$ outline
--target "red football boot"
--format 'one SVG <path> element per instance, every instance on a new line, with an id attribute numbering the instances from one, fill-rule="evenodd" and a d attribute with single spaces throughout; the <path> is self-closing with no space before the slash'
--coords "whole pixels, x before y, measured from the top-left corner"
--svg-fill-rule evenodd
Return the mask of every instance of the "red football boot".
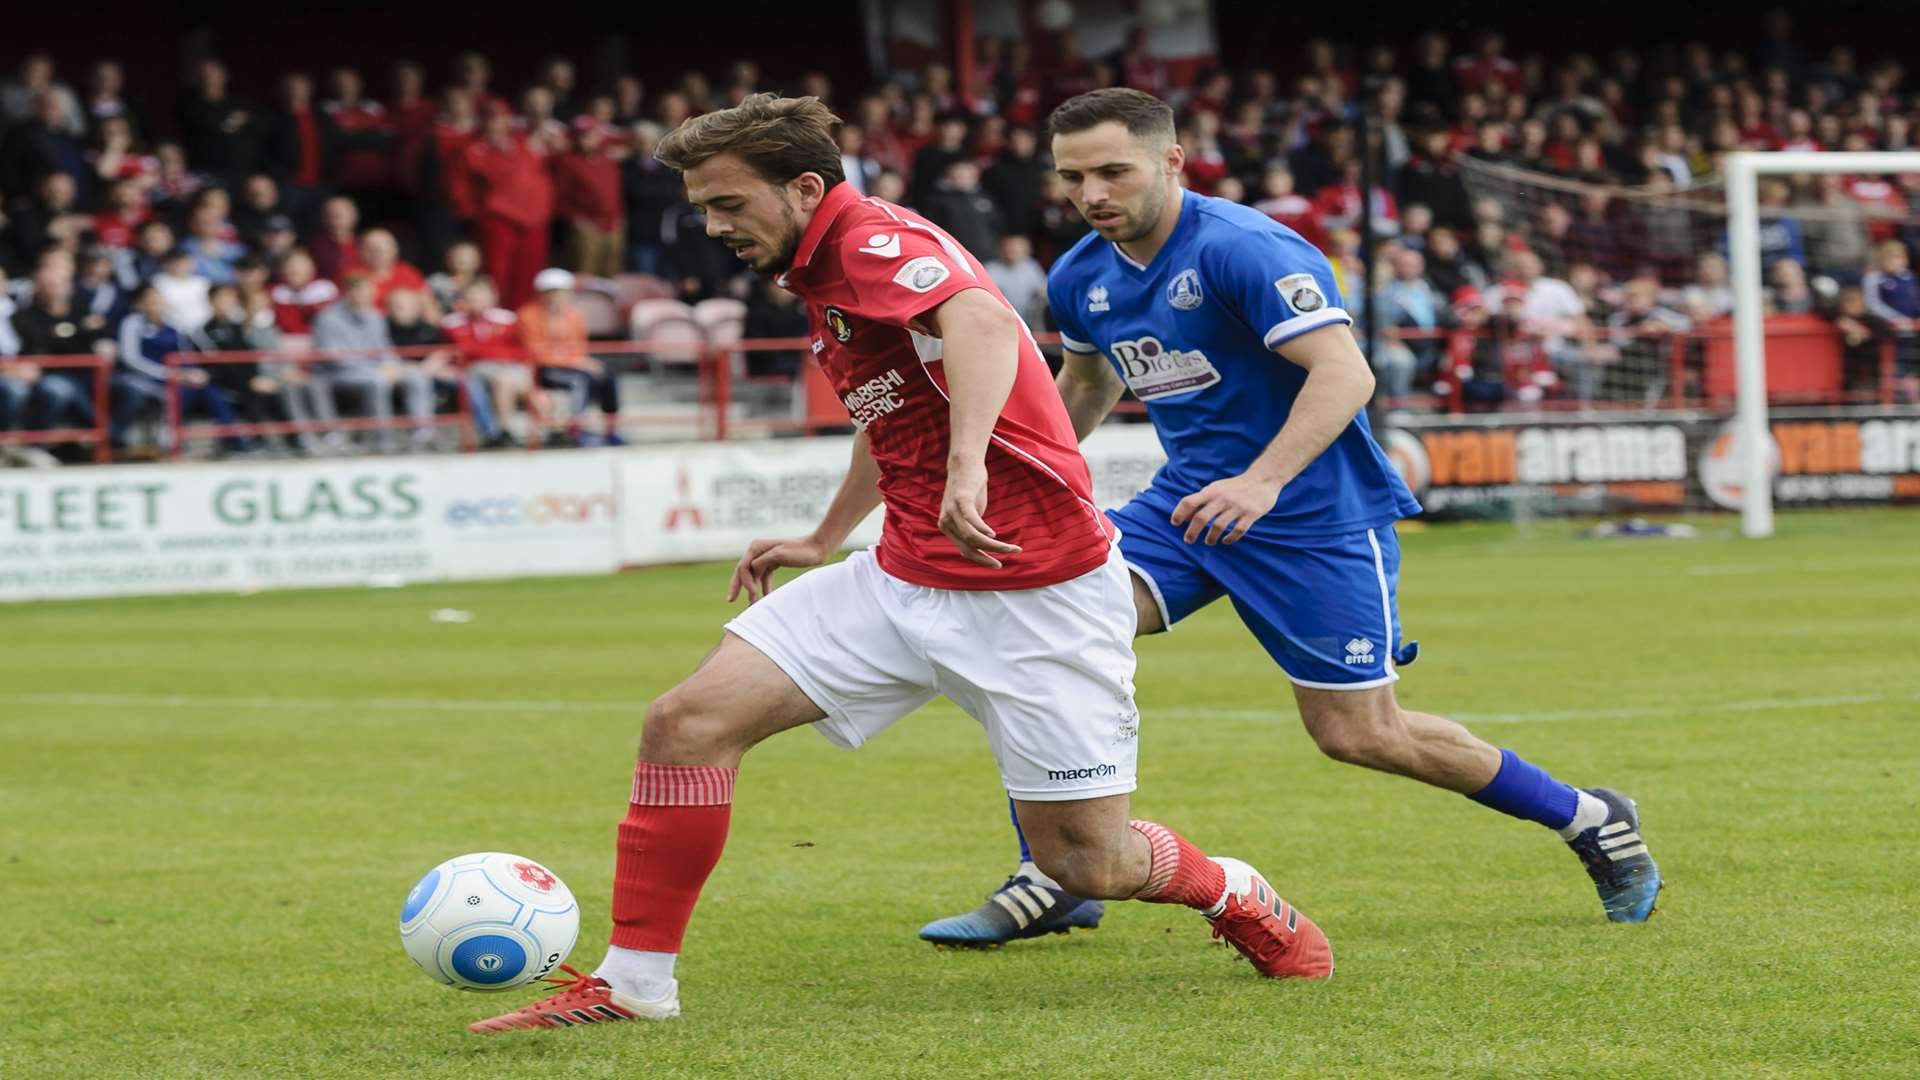
<path id="1" fill-rule="evenodd" d="M 1282 899 L 1258 871 L 1239 859 L 1214 858 L 1226 872 L 1227 888 L 1224 910 L 1211 918 L 1214 938 L 1224 938 L 1264 976 L 1275 978 L 1328 979 L 1333 974 L 1333 959 L 1329 940 L 1313 921 Z"/>
<path id="2" fill-rule="evenodd" d="M 633 1020 L 665 1020 L 679 1016 L 677 987 L 660 1001 L 644 1002 L 614 992 L 606 981 L 563 964 L 562 969 L 572 978 L 549 978 L 542 981 L 566 986 L 561 992 L 506 1014 L 471 1024 L 469 1030 L 476 1033 L 492 1033 L 514 1030 L 563 1027 Z"/>

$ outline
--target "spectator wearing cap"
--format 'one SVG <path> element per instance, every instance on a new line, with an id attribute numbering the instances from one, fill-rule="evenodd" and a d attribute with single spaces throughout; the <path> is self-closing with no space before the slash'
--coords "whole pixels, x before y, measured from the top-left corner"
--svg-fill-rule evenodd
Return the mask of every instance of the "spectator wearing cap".
<path id="1" fill-rule="evenodd" d="M 338 422 L 343 397 L 355 398 L 358 414 L 381 422 L 375 441 L 388 452 L 400 448 L 397 435 L 387 423 L 393 419 L 393 395 L 398 386 L 414 424 L 412 443 L 418 449 L 431 444 L 434 396 L 431 378 L 425 371 L 402 362 L 392 349 L 387 323 L 376 302 L 376 287 L 372 279 L 361 272 L 349 275 L 342 299 L 319 313 L 312 322 L 313 348 L 327 355 L 311 368 L 316 388 L 314 403 L 317 418 L 324 422 Z M 348 443 L 343 432 L 333 430 L 322 439 L 330 449 L 344 449 Z"/>
<path id="2" fill-rule="evenodd" d="M 533 278 L 548 261 L 548 231 L 553 215 L 553 183 L 544 157 L 513 131 L 513 115 L 504 106 L 494 106 L 487 111 L 481 136 L 465 147 L 462 166 L 477 239 L 490 273 L 508 306 L 523 304 L 532 293 Z"/>
<path id="3" fill-rule="evenodd" d="M 566 258 L 576 272 L 590 276 L 611 278 L 622 271 L 626 220 L 621 198 L 622 177 L 620 163 L 610 154 L 604 135 L 597 127 L 577 128 L 571 133 L 571 147 L 553 158 L 555 205 L 566 224 Z"/>
<path id="4" fill-rule="evenodd" d="M 587 441 L 580 421 L 591 402 L 597 402 L 602 416 L 602 437 L 608 445 L 624 443 L 618 431 L 619 403 L 617 380 L 602 362 L 589 354 L 585 315 L 573 301 L 574 276 L 564 269 L 549 268 L 540 272 L 533 283 L 537 298 L 521 307 L 518 314 L 523 342 L 536 369 L 540 387 L 564 391 L 570 396 L 569 435 L 577 444 Z"/>
<path id="5" fill-rule="evenodd" d="M 406 290 L 424 294 L 427 288 L 424 276 L 416 267 L 400 258 L 399 245 L 391 232 L 377 227 L 363 234 L 360 241 L 360 268 L 373 281 L 376 292 L 376 305 L 385 312 L 388 298 L 395 290 Z M 424 301 L 430 305 L 427 314 L 429 319 L 437 320 L 439 312 L 429 293 Z"/>

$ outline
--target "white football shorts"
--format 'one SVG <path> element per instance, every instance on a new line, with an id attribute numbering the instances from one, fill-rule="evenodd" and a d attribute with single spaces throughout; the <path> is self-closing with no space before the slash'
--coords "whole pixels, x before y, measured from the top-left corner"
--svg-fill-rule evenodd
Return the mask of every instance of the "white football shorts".
<path id="1" fill-rule="evenodd" d="M 768 656 L 828 716 L 814 725 L 834 744 L 852 750 L 935 697 L 943 694 L 983 725 L 1006 789 L 1016 799 L 1038 801 L 1087 799 L 1131 792 L 1135 788 L 1139 717 L 1134 700 L 1132 639 L 1136 619 L 1129 571 L 1116 546 L 1104 565 L 1075 579 L 1043 588 L 1009 591 L 945 590 L 909 584 L 882 571 L 871 552 L 859 551 L 842 562 L 809 571 L 761 599 L 724 627 Z"/>

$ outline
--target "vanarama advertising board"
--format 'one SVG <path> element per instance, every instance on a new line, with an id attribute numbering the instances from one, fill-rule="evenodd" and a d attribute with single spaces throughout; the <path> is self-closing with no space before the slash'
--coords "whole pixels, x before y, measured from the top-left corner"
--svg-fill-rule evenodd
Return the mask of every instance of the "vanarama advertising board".
<path id="1" fill-rule="evenodd" d="M 1539 512 L 1617 512 L 1739 509 L 1743 502 L 1735 426 L 1726 416 L 1693 412 L 1623 414 L 1511 415 L 1411 418 L 1385 434 L 1382 443 L 1431 516 L 1483 513 L 1498 505 L 1524 502 Z M 1775 500 L 1779 505 L 1920 502 L 1920 411 L 1909 407 L 1774 409 L 1771 425 Z"/>

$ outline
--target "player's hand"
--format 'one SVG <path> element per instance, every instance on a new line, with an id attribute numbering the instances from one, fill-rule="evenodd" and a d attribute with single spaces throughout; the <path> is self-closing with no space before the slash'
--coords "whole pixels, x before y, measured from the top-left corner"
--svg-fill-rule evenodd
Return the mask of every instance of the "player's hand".
<path id="1" fill-rule="evenodd" d="M 773 589 L 772 576 L 775 570 L 784 567 L 811 567 L 823 562 L 829 553 L 828 545 L 812 537 L 784 539 L 758 539 L 752 542 L 735 567 L 728 587 L 727 602 L 732 603 L 744 592 L 750 605 L 769 593 Z"/>
<path id="2" fill-rule="evenodd" d="M 955 545 L 964 557 L 975 564 L 996 569 L 1003 565 L 993 555 L 1017 554 L 1022 550 L 1017 546 L 997 539 L 997 533 L 983 520 L 987 504 L 987 473 L 983 462 L 957 465 L 950 463 L 939 516 L 939 528 Z"/>
<path id="3" fill-rule="evenodd" d="M 1272 511 L 1284 483 L 1245 474 L 1217 481 L 1180 501 L 1170 519 L 1174 526 L 1187 525 L 1183 540 L 1193 544 L 1204 532 L 1208 546 L 1224 542 L 1231 544 L 1242 538 L 1254 523 Z"/>

